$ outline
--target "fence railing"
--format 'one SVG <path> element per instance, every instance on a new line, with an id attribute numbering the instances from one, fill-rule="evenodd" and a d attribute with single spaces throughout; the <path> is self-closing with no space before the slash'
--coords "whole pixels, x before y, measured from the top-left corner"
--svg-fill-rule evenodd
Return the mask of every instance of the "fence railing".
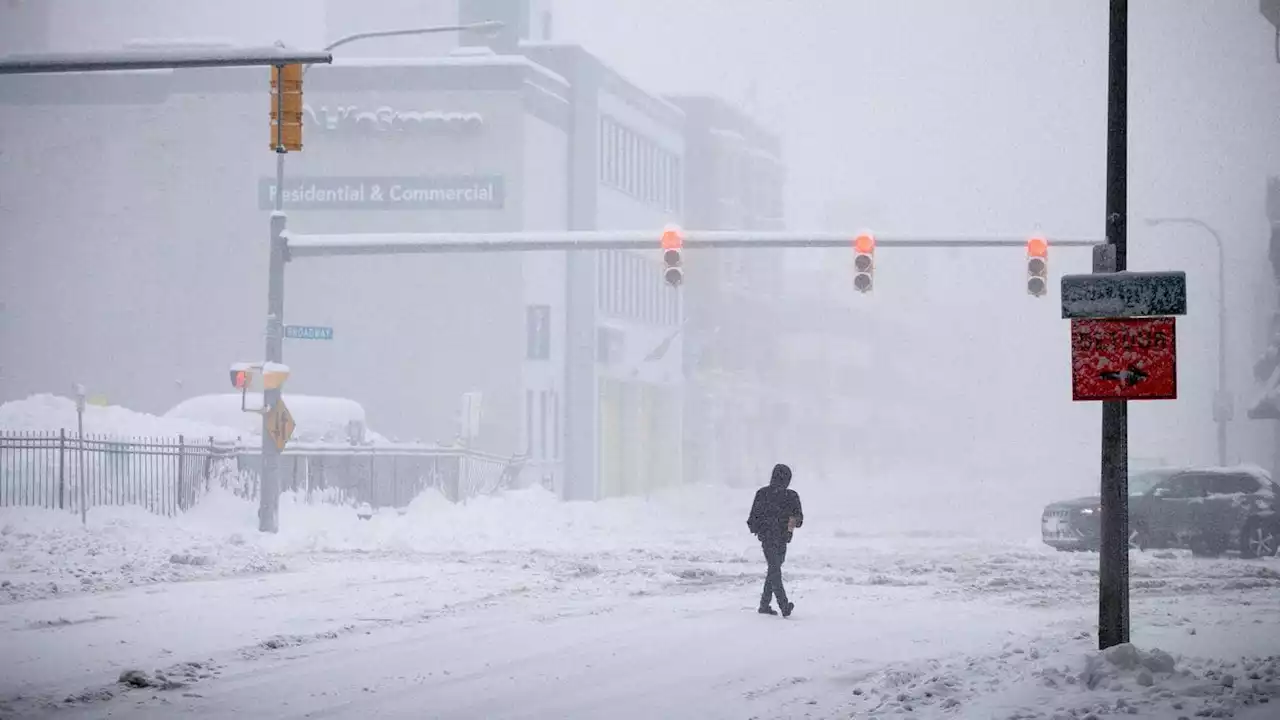
<path id="1" fill-rule="evenodd" d="M 299 493 L 310 499 L 341 504 L 369 503 L 373 507 L 403 507 L 425 490 L 436 489 L 451 501 L 458 502 L 482 495 L 490 495 L 516 483 L 525 459 L 521 457 L 505 457 L 464 449 L 405 444 L 374 446 L 356 446 L 336 444 L 298 444 L 286 448 L 279 460 L 282 491 Z M 230 480 L 241 484 L 231 488 L 243 497 L 257 499 L 257 482 L 261 466 L 259 448 L 239 447 L 237 451 L 239 477 Z"/>
<path id="2" fill-rule="evenodd" d="M 54 432 L 0 432 L 0 506 L 31 506 L 75 511 L 105 505 L 136 505 L 161 515 L 173 515 L 191 508 L 206 489 L 216 464 L 233 460 L 232 446 L 219 447 L 210 437 L 193 443 L 181 435 L 173 438 L 120 438 L 101 435 L 86 435 L 81 439 L 76 433 L 64 431 Z"/>
<path id="3" fill-rule="evenodd" d="M 187 511 L 215 484 L 246 499 L 258 500 L 260 488 L 261 449 L 241 443 L 219 443 L 210 437 L 194 443 L 181 435 L 174 438 L 122 438 L 86 435 L 81 441 L 74 432 L 0 432 L 0 506 L 32 506 L 76 511 L 103 505 L 136 505 L 167 516 Z M 339 444 L 293 443 L 280 456 L 281 491 L 298 493 L 311 502 L 351 505 L 367 503 L 374 508 L 403 507 L 424 491 L 435 488 L 453 502 L 495 493 L 516 483 L 525 458 L 500 456 L 464 449 L 416 445 L 356 446 Z"/>

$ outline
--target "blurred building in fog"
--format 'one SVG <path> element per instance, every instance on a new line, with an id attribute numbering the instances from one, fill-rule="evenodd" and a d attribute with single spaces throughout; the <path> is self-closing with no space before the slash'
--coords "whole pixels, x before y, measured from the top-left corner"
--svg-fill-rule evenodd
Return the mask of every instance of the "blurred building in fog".
<path id="1" fill-rule="evenodd" d="M 1272 422 L 1280 419 L 1280 177 L 1270 177 L 1266 189 L 1266 213 L 1270 231 L 1269 244 L 1269 259 L 1273 270 L 1277 300 L 1276 304 L 1259 310 L 1269 316 L 1266 348 L 1254 365 L 1255 378 L 1258 382 L 1258 395 L 1249 410 L 1250 419 Z M 1259 7 L 1263 17 L 1274 27 L 1280 44 L 1280 0 L 1260 0 Z M 1273 441 L 1272 473 L 1274 477 L 1280 478 L 1280 426 L 1271 434 Z M 1280 64 L 1280 54 L 1276 60 Z"/>
<path id="2" fill-rule="evenodd" d="M 311 67 L 306 76 L 304 151 L 287 156 L 284 204 L 292 230 L 303 232 L 499 231 L 652 227 L 654 253 L 547 253 L 369 257 L 294 261 L 286 272 L 286 323 L 333 326 L 333 341 L 286 341 L 291 392 L 354 398 L 368 409 L 370 427 L 400 439 L 455 440 L 463 396 L 482 401 L 478 449 L 531 456 L 535 474 L 572 499 L 647 492 L 657 485 L 681 481 L 682 293 L 662 285 L 657 246 L 663 224 L 679 219 L 683 204 L 683 112 L 639 88 L 578 47 L 544 42 L 550 20 L 537 1 L 383 2 L 370 8 L 342 0 L 280 9 L 322 19 L 299 31 L 292 44 L 315 46 L 364 30 L 449 24 L 474 18 L 504 19 L 510 32 L 464 42 L 451 35 L 369 41 L 339 48 L 335 65 Z M 268 74 L 261 68 L 10 77 L 0 79 L 0 196 L 5 200 L 5 242 L 0 244 L 0 362 L 0 399 L 65 390 L 76 380 L 120 404 L 160 412 L 192 395 L 223 391 L 228 363 L 261 357 L 265 299 L 267 219 L 275 198 L 274 154 L 268 150 Z M 228 37 L 252 10 L 242 1 L 200 20 L 200 6 L 142 0 L 125 18 L 100 5 L 55 0 L 2 7 L 6 37 L 32 30 L 28 51 L 118 47 L 140 37 Z"/>
<path id="3" fill-rule="evenodd" d="M 1270 231 L 1269 246 L 1269 258 L 1275 279 L 1275 293 L 1278 301 L 1258 310 L 1269 317 L 1269 331 L 1264 351 L 1254 364 L 1254 373 L 1257 384 L 1257 394 L 1248 411 L 1249 419 L 1272 422 L 1280 419 L 1280 177 L 1273 177 L 1268 180 L 1266 205 Z M 1280 478 L 1280 431 L 1278 429 L 1273 461 L 1273 473 Z"/>
<path id="4" fill-rule="evenodd" d="M 685 436 L 686 442 L 685 474 L 697 480 L 755 484 L 765 477 L 772 462 L 780 461 L 780 432 L 789 426 L 790 402 L 779 360 L 788 329 L 779 325 L 773 311 L 778 300 L 779 251 L 736 249 L 692 252 L 687 259 L 685 364 L 686 382 Z M 692 230 L 777 230 L 785 227 L 784 204 L 785 170 L 779 137 L 763 130 L 750 117 L 713 95 L 671 97 L 672 102 L 684 110 L 687 163 L 685 225 Z"/>
<path id="5" fill-rule="evenodd" d="M 389 436 L 445 441 L 457 438 L 463 395 L 481 400 L 480 450 L 531 456 L 533 472 L 571 499 L 645 493 L 663 484 L 701 480 L 755 483 L 781 458 L 803 466 L 848 450 L 849 380 L 858 349 L 841 340 L 848 310 L 807 286 L 782 285 L 783 253 L 763 250 L 688 253 L 686 285 L 678 291 L 662 283 L 658 239 L 668 221 L 700 229 L 782 229 L 786 174 L 779 140 L 741 111 L 710 95 L 663 98 L 636 86 L 582 47 L 554 42 L 548 0 L 279 2 L 248 31 L 240 24 L 261 9 L 249 0 L 178 7 L 163 0 L 137 0 L 127 15 L 75 0 L 0 4 L 0 30 L 7 47 L 25 51 L 118 48 L 147 38 L 190 38 L 182 44 L 266 44 L 279 37 L 296 46 L 321 47 L 358 32 L 498 19 L 506 26 L 493 36 L 445 34 L 372 39 L 341 46 L 332 65 L 306 72 L 304 151 L 287 157 L 285 199 L 291 229 L 303 232 L 362 232 L 652 229 L 654 251 L 413 256 L 298 260 L 287 268 L 286 323 L 333 326 L 334 341 L 287 341 L 291 392 L 349 397 L 367 407 L 370 426 Z M 268 150 L 267 72 L 253 68 L 26 77 L 1 79 L 0 193 L 9 212 L 0 257 L 0 346 L 35 348 L 0 356 L 0 399 L 58 391 L 79 380 L 118 404 L 160 412 L 192 395 L 222 391 L 227 363 L 260 356 L 265 296 L 267 217 L 274 200 L 274 154 Z"/>

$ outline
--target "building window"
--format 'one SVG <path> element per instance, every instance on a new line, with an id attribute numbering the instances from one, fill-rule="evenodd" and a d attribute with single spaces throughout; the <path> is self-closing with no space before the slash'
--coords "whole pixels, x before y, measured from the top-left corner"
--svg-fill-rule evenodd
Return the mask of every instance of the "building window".
<path id="1" fill-rule="evenodd" d="M 620 315 L 625 313 L 625 257 L 621 251 L 612 251 L 613 259 L 613 270 L 611 279 L 612 289 L 612 313 Z"/>
<path id="2" fill-rule="evenodd" d="M 547 434 L 548 424 L 548 392 L 544 390 L 540 392 L 540 414 L 541 421 L 539 426 L 540 444 L 540 457 L 545 460 L 548 456 L 548 439 Z"/>
<path id="3" fill-rule="evenodd" d="M 525 441 L 525 456 L 531 456 L 532 452 L 532 440 L 534 432 L 534 392 L 527 389 L 525 401 L 526 420 Z"/>
<path id="4" fill-rule="evenodd" d="M 682 204 L 683 179 L 680 173 L 680 158 L 651 140 L 629 129 L 607 116 L 602 116 L 600 122 L 600 182 L 632 197 L 641 202 L 669 212 L 679 212 Z"/>
<path id="5" fill-rule="evenodd" d="M 607 291 L 608 287 L 607 278 L 607 274 L 609 258 L 607 250 L 596 254 L 595 267 L 595 273 L 597 296 L 597 307 L 603 310 L 607 310 Z"/>
<path id="6" fill-rule="evenodd" d="M 553 391 L 552 394 L 553 406 L 552 415 L 553 431 L 552 436 L 553 452 L 552 459 L 557 460 L 560 458 L 560 406 L 558 393 Z"/>
<path id="7" fill-rule="evenodd" d="M 685 188 L 684 177 L 682 173 L 682 160 L 678 157 L 673 157 L 673 178 L 676 191 L 675 193 L 673 209 L 676 213 L 682 212 L 684 199 L 683 194 Z"/>
<path id="8" fill-rule="evenodd" d="M 551 339 L 550 334 L 550 307 L 546 305 L 529 305 L 527 309 L 527 360 L 550 360 Z"/>

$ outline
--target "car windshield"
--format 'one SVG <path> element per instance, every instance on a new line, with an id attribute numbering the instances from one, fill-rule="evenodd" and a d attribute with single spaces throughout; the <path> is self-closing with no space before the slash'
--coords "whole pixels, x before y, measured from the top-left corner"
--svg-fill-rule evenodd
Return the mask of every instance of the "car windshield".
<path id="1" fill-rule="evenodd" d="M 1158 484 L 1170 476 L 1170 472 L 1153 471 L 1149 471 L 1132 475 L 1129 481 L 1128 492 L 1131 497 L 1143 495 L 1147 493 Z"/>

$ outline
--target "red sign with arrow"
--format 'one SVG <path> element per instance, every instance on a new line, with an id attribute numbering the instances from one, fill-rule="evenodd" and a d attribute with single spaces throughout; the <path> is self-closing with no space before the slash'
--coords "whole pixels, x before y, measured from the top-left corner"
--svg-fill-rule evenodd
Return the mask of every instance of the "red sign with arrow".
<path id="1" fill-rule="evenodd" d="M 1171 317 L 1138 318 L 1074 319 L 1071 327 L 1073 398 L 1077 401 L 1135 400 L 1164 400 L 1177 398 L 1177 379 L 1175 318 Z"/>

